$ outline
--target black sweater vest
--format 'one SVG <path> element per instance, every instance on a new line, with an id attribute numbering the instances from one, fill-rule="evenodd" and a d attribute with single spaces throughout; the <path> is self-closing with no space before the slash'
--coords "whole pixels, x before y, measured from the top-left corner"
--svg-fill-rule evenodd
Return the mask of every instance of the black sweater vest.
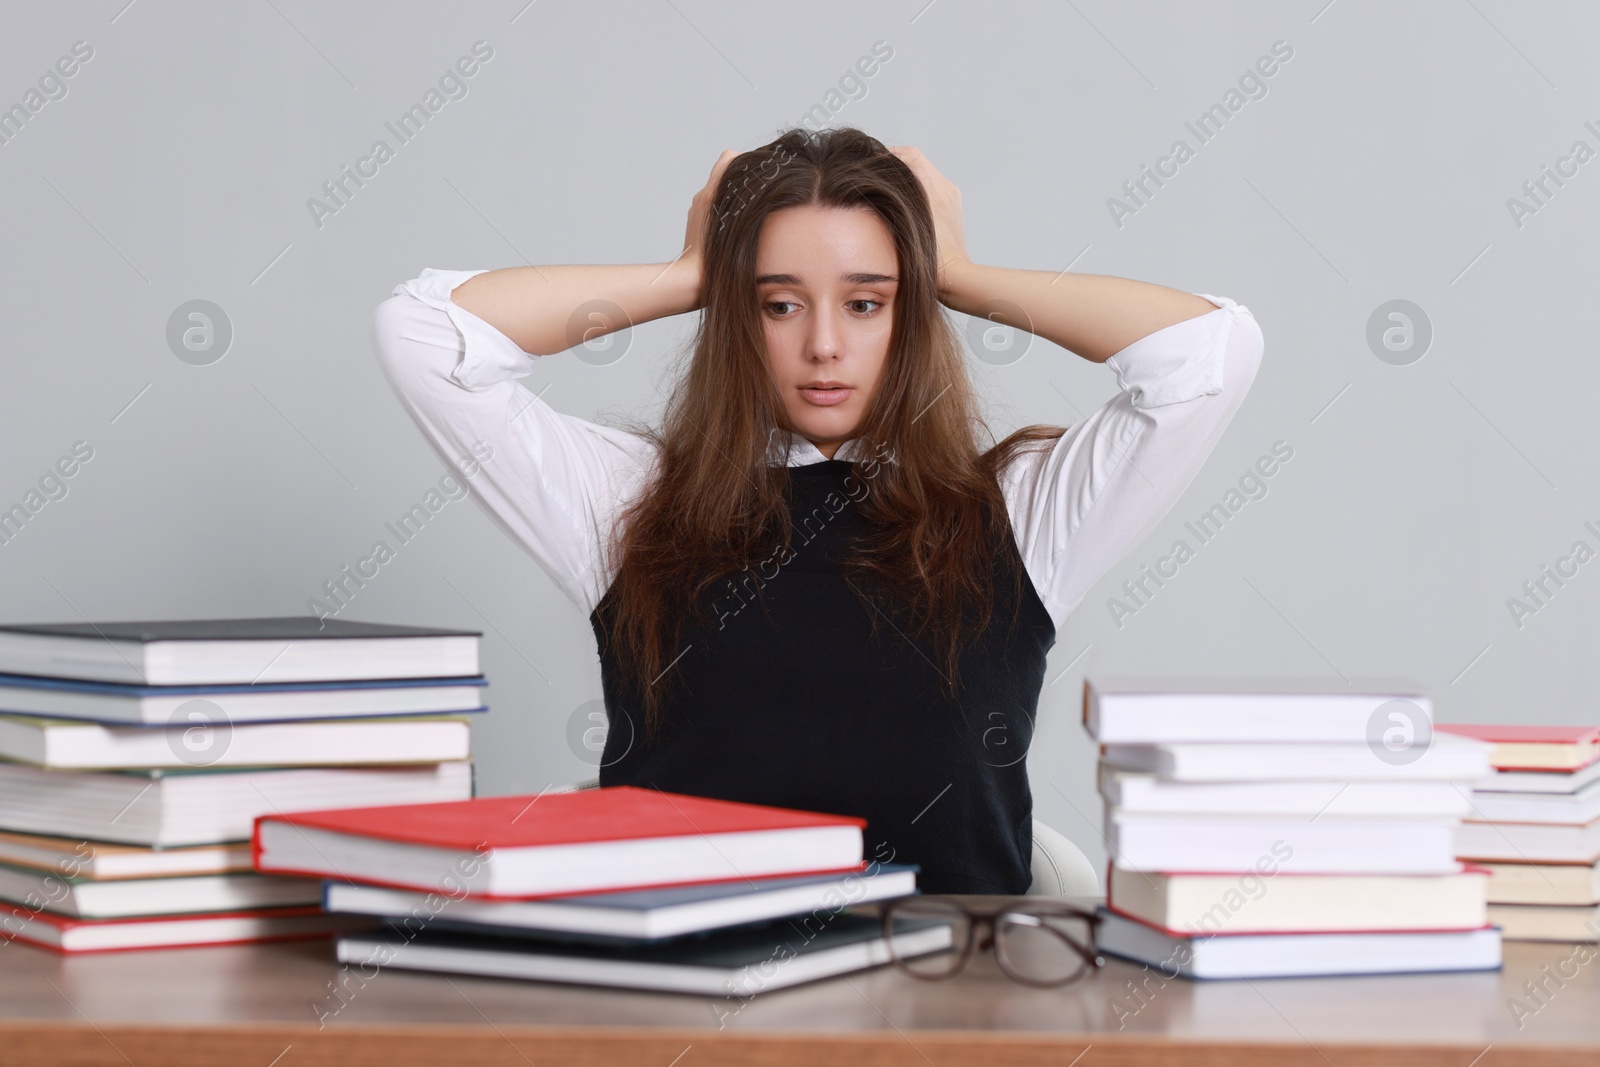
<path id="1" fill-rule="evenodd" d="M 687 649 L 655 685 L 671 681 L 658 738 L 646 744 L 641 713 L 606 634 L 615 608 L 608 592 L 593 612 L 609 726 L 598 778 L 603 786 L 628 784 L 694 795 L 864 817 L 867 859 L 919 865 L 918 887 L 929 893 L 1026 893 L 1031 881 L 1031 799 L 1025 763 L 1054 626 L 1025 572 L 1014 629 L 1011 568 L 1023 567 L 1010 532 L 996 555 L 994 612 L 988 628 L 963 645 L 956 702 L 943 684 L 942 656 L 932 644 L 911 641 L 904 616 L 881 590 L 862 588 L 880 608 L 863 608 L 837 563 L 867 526 L 854 504 L 871 485 L 851 462 L 831 460 L 788 469 L 793 558 L 748 569 L 736 591 L 725 581 L 712 586 L 710 621 L 687 623 L 679 646 Z"/>

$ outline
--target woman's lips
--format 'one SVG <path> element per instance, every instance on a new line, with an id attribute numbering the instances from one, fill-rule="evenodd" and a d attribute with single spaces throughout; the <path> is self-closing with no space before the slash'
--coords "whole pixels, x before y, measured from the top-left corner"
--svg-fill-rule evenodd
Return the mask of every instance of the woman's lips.
<path id="1" fill-rule="evenodd" d="M 834 406 L 846 400 L 852 391 L 851 387 L 842 386 L 835 388 L 819 388 L 803 387 L 799 390 L 801 394 L 808 402 L 818 406 Z"/>

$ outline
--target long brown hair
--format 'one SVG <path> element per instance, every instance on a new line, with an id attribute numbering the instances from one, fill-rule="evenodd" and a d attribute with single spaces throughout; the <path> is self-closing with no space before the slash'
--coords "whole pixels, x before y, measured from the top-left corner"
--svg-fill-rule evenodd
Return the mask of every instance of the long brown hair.
<path id="1" fill-rule="evenodd" d="M 686 372 L 667 405 L 661 430 L 636 427 L 660 449 L 654 480 L 621 517 L 609 547 L 615 578 L 606 595 L 615 610 L 618 659 L 633 672 L 632 690 L 644 705 L 646 737 L 657 735 L 663 691 L 671 685 L 686 613 L 704 620 L 703 593 L 790 544 L 791 523 L 785 495 L 788 467 L 765 462 L 773 431 L 792 429 L 766 361 L 765 334 L 755 280 L 758 242 L 763 220 L 774 211 L 800 205 L 871 209 L 886 223 L 895 243 L 900 270 L 886 365 L 854 447 L 877 458 L 869 491 L 856 506 L 874 533 L 847 562 L 847 576 L 876 628 L 881 607 L 867 601 L 861 587 L 887 584 L 910 605 L 912 632 L 942 646 L 944 679 L 954 700 L 963 638 L 988 627 L 993 613 L 996 546 L 1012 535 L 997 475 L 1020 449 L 1057 440 L 1064 428 L 1035 425 L 1018 430 L 987 451 L 980 451 L 978 430 L 993 440 L 977 409 L 959 338 L 938 297 L 935 231 L 928 199 L 915 174 L 879 141 L 855 128 L 795 129 L 730 161 L 715 193 L 703 258 L 703 315 Z M 1021 604 L 1021 568 L 1013 568 L 1014 604 Z"/>

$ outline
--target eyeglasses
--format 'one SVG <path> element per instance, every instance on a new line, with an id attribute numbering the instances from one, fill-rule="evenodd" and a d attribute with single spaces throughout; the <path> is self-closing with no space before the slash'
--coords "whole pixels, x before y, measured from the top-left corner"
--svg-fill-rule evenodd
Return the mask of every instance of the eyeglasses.
<path id="1" fill-rule="evenodd" d="M 1094 935 L 1100 920 L 1096 913 L 1062 903 L 1043 899 L 972 906 L 949 897 L 916 895 L 889 901 L 882 908 L 883 933 L 889 947 L 890 961 L 897 969 L 922 980 L 943 980 L 954 976 L 964 968 L 976 947 L 981 952 L 993 947 L 999 968 L 1012 980 L 1036 987 L 1061 987 L 1104 965 L 1104 958 L 1094 950 Z M 929 923 L 949 923 L 953 941 L 947 951 L 901 958 L 895 951 L 895 924 L 922 926 Z"/>

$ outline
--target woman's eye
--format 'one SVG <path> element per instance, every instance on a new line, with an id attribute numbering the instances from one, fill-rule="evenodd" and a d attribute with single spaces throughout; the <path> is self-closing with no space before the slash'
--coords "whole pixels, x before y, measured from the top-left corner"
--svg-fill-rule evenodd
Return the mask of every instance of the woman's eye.
<path id="1" fill-rule="evenodd" d="M 860 315 L 871 315 L 875 309 L 883 307 L 883 302 L 869 299 L 864 298 L 856 300 L 848 301 L 845 306 Z M 785 309 L 797 306 L 795 302 L 787 301 L 768 301 L 764 306 L 774 315 L 781 317 L 786 314 Z"/>

